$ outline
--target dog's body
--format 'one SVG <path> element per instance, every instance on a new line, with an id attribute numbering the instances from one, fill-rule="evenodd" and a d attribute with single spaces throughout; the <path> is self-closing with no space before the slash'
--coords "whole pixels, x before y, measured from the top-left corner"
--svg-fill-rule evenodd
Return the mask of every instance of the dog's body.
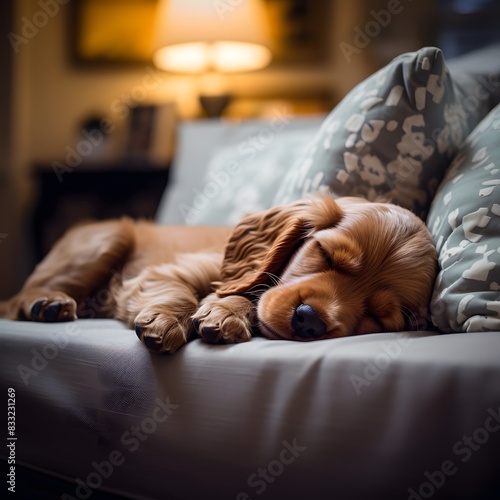
<path id="1" fill-rule="evenodd" d="M 314 340 L 376 331 L 408 329 L 408 319 L 418 318 L 427 307 L 436 271 L 436 252 L 424 223 L 407 210 L 385 203 L 372 203 L 356 198 L 333 199 L 327 195 L 297 202 L 246 217 L 236 228 L 165 226 L 125 219 L 83 225 L 69 230 L 38 266 L 17 295 L 0 305 L 0 317 L 40 321 L 63 321 L 83 317 L 112 317 L 125 321 L 150 350 L 161 352 L 174 352 L 189 340 L 196 331 L 208 342 L 240 342 L 249 340 L 257 323 L 263 335 L 275 339 Z"/>

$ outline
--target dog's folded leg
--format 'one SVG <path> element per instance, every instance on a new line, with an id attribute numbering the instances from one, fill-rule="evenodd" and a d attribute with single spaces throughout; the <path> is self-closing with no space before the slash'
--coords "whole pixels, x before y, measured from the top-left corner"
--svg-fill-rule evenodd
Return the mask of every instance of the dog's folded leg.
<path id="1" fill-rule="evenodd" d="M 137 277 L 124 281 L 122 287 L 116 296 L 117 310 L 117 318 L 126 321 L 149 350 L 161 353 L 173 353 L 190 340 L 195 332 L 192 326 L 192 316 L 197 310 L 200 300 L 214 290 L 213 282 L 220 279 L 221 254 L 187 254 L 178 256 L 176 263 L 151 266 L 142 271 Z"/>
<path id="2" fill-rule="evenodd" d="M 250 340 L 252 333 L 252 327 L 256 321 L 255 307 L 250 300 L 242 296 L 232 295 L 220 298 L 214 293 L 205 298 L 202 302 L 200 307 L 193 316 L 193 320 L 195 327 L 198 332 L 207 342 L 214 343 L 224 342 L 225 343 L 238 343 Z"/>
<path id="3" fill-rule="evenodd" d="M 117 220 L 81 225 L 69 230 L 56 244 L 30 276 L 19 293 L 9 300 L 0 304 L 0 317 L 11 319 L 28 320 L 49 322 L 64 321 L 76 319 L 78 305 L 83 302 L 91 291 L 100 286 L 106 287 L 113 271 L 119 269 L 133 247 L 133 236 L 132 223 L 127 219 Z"/>

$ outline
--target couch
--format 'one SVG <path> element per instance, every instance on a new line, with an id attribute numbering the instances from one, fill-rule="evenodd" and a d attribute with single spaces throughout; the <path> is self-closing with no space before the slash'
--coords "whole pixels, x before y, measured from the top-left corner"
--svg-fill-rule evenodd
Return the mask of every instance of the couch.
<path id="1" fill-rule="evenodd" d="M 141 345 L 134 332 L 112 319 L 81 319 L 70 323 L 50 324 L 0 320 L 0 371 L 9 414 L 1 456 L 5 463 L 3 489 L 13 488 L 22 498 L 275 499 L 489 499 L 500 498 L 500 187 L 500 90 L 498 46 L 447 64 L 440 50 L 430 47 L 403 55 L 353 89 L 329 115 L 297 119 L 278 107 L 269 118 L 239 123 L 209 120 L 180 124 L 178 150 L 171 181 L 158 210 L 158 223 L 233 224 L 245 213 L 328 189 L 334 195 L 357 194 L 373 199 L 383 196 L 408 208 L 426 220 L 438 251 L 440 268 L 430 308 L 418 331 L 379 333 L 313 342 L 272 341 L 256 335 L 249 343 L 213 346 L 196 339 L 171 356 L 152 355 Z"/>

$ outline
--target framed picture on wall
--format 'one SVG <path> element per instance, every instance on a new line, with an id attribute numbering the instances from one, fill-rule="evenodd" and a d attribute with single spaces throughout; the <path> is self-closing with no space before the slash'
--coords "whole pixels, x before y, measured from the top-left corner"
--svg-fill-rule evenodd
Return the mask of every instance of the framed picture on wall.
<path id="1" fill-rule="evenodd" d="M 71 38 L 71 57 L 75 64 L 96 66 L 150 64 L 152 59 L 152 37 L 158 0 L 73 0 L 69 5 L 71 12 L 70 34 Z M 320 65 L 328 56 L 328 43 L 330 15 L 332 0 L 263 0 L 267 10 L 272 43 L 273 57 L 272 66 Z"/>
<path id="2" fill-rule="evenodd" d="M 89 65 L 99 65 L 120 64 L 125 65 L 146 64 L 151 62 L 151 48 L 153 28 L 155 19 L 157 0 L 74 0 L 70 3 L 71 15 L 70 33 L 71 37 L 71 56 L 74 63 Z"/>

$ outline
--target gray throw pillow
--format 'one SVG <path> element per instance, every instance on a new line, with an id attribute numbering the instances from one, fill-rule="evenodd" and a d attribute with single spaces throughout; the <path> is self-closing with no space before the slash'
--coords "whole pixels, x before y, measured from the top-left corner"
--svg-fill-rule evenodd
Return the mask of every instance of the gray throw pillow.
<path id="1" fill-rule="evenodd" d="M 465 96 L 460 87 L 455 86 L 448 72 L 441 49 L 427 47 L 415 52 L 401 55 L 357 86 L 339 103 L 325 120 L 319 133 L 286 176 L 273 202 L 274 205 L 299 199 L 310 192 L 329 190 L 336 196 L 360 195 L 370 200 L 387 200 L 409 209 L 425 219 L 431 201 L 449 163 L 466 137 L 487 111 L 483 102 L 475 108 L 465 109 L 462 104 Z"/>
<path id="2" fill-rule="evenodd" d="M 440 271 L 436 282 L 431 305 L 432 320 L 440 330 L 447 332 L 463 332 L 489 330 L 500 330 L 500 104 L 474 129 L 456 156 L 438 190 L 430 210 L 427 224 L 438 250 Z"/>

